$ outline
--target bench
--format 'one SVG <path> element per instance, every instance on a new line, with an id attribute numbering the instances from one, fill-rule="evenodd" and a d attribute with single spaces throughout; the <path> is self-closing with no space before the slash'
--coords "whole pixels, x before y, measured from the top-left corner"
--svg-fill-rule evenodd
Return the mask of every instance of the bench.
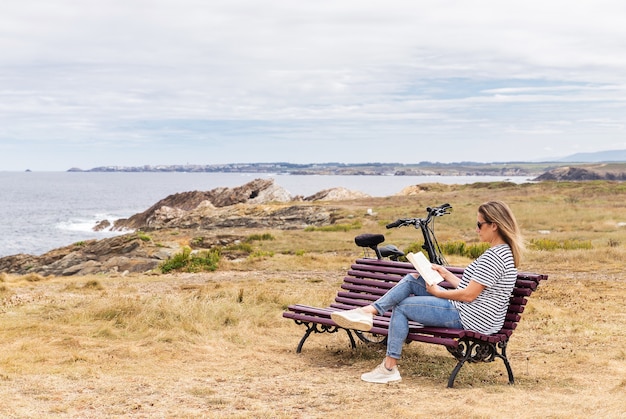
<path id="1" fill-rule="evenodd" d="M 347 273 L 333 303 L 329 307 L 320 308 L 297 304 L 289 306 L 283 314 L 284 318 L 295 320 L 296 324 L 305 326 L 306 330 L 297 347 L 297 353 L 300 353 L 305 342 L 312 333 L 334 333 L 342 330 L 346 330 L 352 348 L 356 348 L 356 343 L 353 333 L 364 342 L 386 343 L 386 339 L 391 312 L 374 317 L 373 327 L 368 333 L 340 328 L 329 316 L 333 311 L 346 310 L 368 305 L 383 295 L 407 274 L 417 272 L 410 263 L 376 259 L 362 258 L 356 260 Z M 502 360 L 508 373 L 509 384 L 514 384 L 514 377 L 506 352 L 508 342 L 519 321 L 529 297 L 542 280 L 547 280 L 547 275 L 519 272 L 512 295 L 504 324 L 500 331 L 492 335 L 486 335 L 468 330 L 436 327 L 425 327 L 417 323 L 411 322 L 407 342 L 421 342 L 442 345 L 458 360 L 448 379 L 448 387 L 452 388 L 458 372 L 466 362 L 491 362 L 498 358 Z M 463 268 L 446 267 L 456 275 L 461 277 Z M 439 285 L 450 287 L 444 282 Z"/>

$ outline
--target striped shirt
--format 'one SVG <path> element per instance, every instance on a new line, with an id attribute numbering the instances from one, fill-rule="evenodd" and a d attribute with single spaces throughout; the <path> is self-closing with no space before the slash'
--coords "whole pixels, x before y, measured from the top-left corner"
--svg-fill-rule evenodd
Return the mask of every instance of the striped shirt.
<path id="1" fill-rule="evenodd" d="M 490 248 L 465 269 L 458 287 L 460 289 L 466 288 L 471 279 L 486 287 L 473 302 L 452 301 L 453 305 L 459 310 L 460 319 L 464 329 L 479 332 L 485 334 L 492 334 L 498 332 L 503 326 L 511 294 L 517 278 L 517 269 L 515 268 L 513 255 L 508 245 L 502 244 Z"/>

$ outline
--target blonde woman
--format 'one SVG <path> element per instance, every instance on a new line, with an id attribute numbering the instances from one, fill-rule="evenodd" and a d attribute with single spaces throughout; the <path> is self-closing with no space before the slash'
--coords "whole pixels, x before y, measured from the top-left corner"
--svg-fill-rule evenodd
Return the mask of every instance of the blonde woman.
<path id="1" fill-rule="evenodd" d="M 372 371 L 361 376 L 362 380 L 375 383 L 385 383 L 402 380 L 396 364 L 401 356 L 402 348 L 409 331 L 409 321 L 416 321 L 426 326 L 459 328 L 490 334 L 498 332 L 503 326 L 510 296 L 514 286 L 523 248 L 521 235 L 516 219 L 508 206 L 500 201 L 491 201 L 478 206 L 476 230 L 481 241 L 490 244 L 489 249 L 467 267 L 460 279 L 450 272 L 445 267 L 433 264 L 432 268 L 440 273 L 453 287 L 448 289 L 435 285 L 429 285 L 417 274 L 408 274 L 382 297 L 370 305 L 357 309 L 332 313 L 331 317 L 341 327 L 366 331 L 372 329 L 373 315 L 383 315 L 387 310 L 392 310 L 388 333 L 386 357 L 381 364 Z"/>

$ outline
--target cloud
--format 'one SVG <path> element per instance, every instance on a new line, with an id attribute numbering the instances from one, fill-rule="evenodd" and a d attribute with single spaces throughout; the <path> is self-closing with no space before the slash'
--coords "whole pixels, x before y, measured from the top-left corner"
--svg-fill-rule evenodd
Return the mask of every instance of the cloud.
<path id="1" fill-rule="evenodd" d="M 538 2 L 464 1 L 337 1 L 295 2 L 284 0 L 252 1 L 142 0 L 102 2 L 11 0 L 0 5 L 0 140 L 7 145 L 5 158 L 0 158 L 0 170 L 25 164 L 8 151 L 54 142 L 59 151 L 56 169 L 83 164 L 114 164 L 122 158 L 141 164 L 168 162 L 207 149 L 216 151 L 213 160 L 290 161 L 363 160 L 413 158 L 399 153 L 375 151 L 381 142 L 420 141 L 441 145 L 424 147 L 424 158 L 433 160 L 534 157 L 537 153 L 523 141 L 524 134 L 543 137 L 535 150 L 543 150 L 548 141 L 554 150 L 567 150 L 572 137 L 589 149 L 615 146 L 623 132 L 624 117 L 626 5 L 619 1 Z M 332 138 L 337 158 L 329 158 L 323 147 Z M 477 154 L 475 141 L 494 151 Z M 181 149 L 180 156 L 170 153 L 174 143 Z M 68 161 L 63 153 L 81 161 Z M 511 152 L 499 146 L 506 142 Z"/>

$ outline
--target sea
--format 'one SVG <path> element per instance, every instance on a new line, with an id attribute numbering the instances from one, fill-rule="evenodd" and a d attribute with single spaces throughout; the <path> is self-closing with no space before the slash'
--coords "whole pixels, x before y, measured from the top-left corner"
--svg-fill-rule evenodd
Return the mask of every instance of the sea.
<path id="1" fill-rule="evenodd" d="M 193 191 L 208 191 L 215 188 L 240 186 L 255 179 L 273 178 L 276 184 L 284 188 L 293 196 L 309 196 L 326 189 L 340 187 L 362 192 L 374 197 L 394 196 L 407 186 L 425 183 L 462 184 L 508 180 L 515 183 L 532 182 L 529 177 L 471 176 L 399 176 L 299 175 L 255 173 L 107 172 L 0 172 L 1 217 L 0 222 L 0 257 L 18 254 L 40 255 L 54 249 L 80 241 L 110 237 L 120 233 L 92 230 L 99 221 L 126 218 L 144 211 L 160 200 L 174 193 Z"/>

